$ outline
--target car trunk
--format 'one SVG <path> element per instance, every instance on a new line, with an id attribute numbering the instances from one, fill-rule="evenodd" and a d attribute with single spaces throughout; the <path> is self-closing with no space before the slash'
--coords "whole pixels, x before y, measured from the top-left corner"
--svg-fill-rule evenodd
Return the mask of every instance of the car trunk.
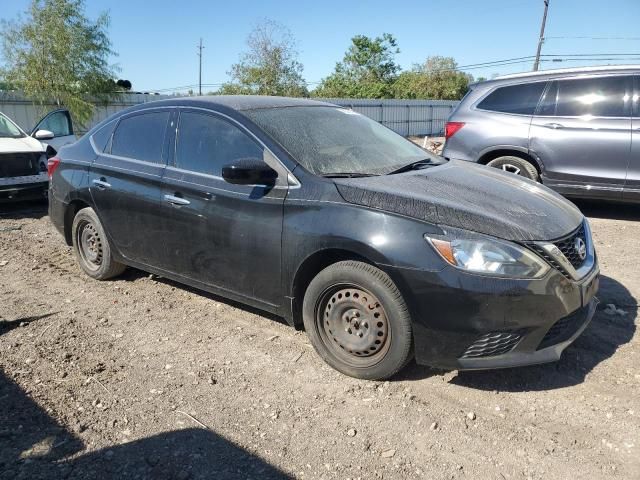
<path id="1" fill-rule="evenodd" d="M 27 153 L 6 153 L 0 154 L 0 178 L 36 175 L 47 169 L 45 165 L 40 165 L 40 158 L 42 154 L 38 152 L 31 152 Z"/>

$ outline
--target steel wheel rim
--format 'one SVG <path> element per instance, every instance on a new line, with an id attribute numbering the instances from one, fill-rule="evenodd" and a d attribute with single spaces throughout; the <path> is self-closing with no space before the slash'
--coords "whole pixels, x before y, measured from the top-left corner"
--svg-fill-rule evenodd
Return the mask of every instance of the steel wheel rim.
<path id="1" fill-rule="evenodd" d="M 391 339 L 391 328 L 388 318 L 380 300 L 373 294 L 360 286 L 351 284 L 340 284 L 329 288 L 321 295 L 316 310 L 316 325 L 321 338 L 324 344 L 335 357 L 353 367 L 369 367 L 379 362 L 386 354 L 389 348 Z"/>
<path id="2" fill-rule="evenodd" d="M 502 170 L 506 172 L 512 173 L 516 175 L 521 175 L 521 169 L 513 164 L 506 163 L 501 166 Z"/>
<path id="3" fill-rule="evenodd" d="M 103 258 L 103 251 L 102 240 L 97 229 L 93 223 L 86 221 L 82 221 L 78 226 L 76 236 L 79 254 L 88 268 L 92 270 L 97 270 L 101 267 Z"/>

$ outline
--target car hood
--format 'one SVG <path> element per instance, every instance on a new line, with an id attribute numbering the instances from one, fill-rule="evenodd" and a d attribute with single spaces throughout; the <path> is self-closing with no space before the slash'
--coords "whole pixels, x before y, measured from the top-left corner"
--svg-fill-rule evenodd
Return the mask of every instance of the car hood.
<path id="1" fill-rule="evenodd" d="M 4 138 L 0 137 L 0 153 L 16 153 L 39 152 L 43 152 L 44 148 L 40 142 L 32 137 L 27 136 L 20 138 Z"/>
<path id="2" fill-rule="evenodd" d="M 492 168 L 460 161 L 451 161 L 443 165 L 399 174 L 370 177 L 335 179 L 335 185 L 346 202 L 404 215 L 439 225 L 460 228 L 513 241 L 552 240 L 564 236 L 577 228 L 585 218 L 575 205 L 549 189 L 532 181 Z"/>

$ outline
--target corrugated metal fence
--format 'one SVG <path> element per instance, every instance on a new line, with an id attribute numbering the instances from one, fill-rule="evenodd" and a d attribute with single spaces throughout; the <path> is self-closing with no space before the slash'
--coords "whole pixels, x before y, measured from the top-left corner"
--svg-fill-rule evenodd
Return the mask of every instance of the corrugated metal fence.
<path id="1" fill-rule="evenodd" d="M 29 132 L 44 115 L 48 112 L 61 107 L 54 104 L 46 105 L 39 105 L 35 104 L 30 100 L 19 93 L 9 92 L 0 92 L 0 111 L 17 123 L 20 127 Z M 171 97 L 161 95 L 139 94 L 125 94 L 111 100 L 106 105 L 98 103 L 93 117 L 87 126 L 88 129 L 113 114 L 125 108 L 138 104 Z M 76 133 L 84 133 L 84 131 L 76 126 Z"/>
<path id="2" fill-rule="evenodd" d="M 366 99 L 342 99 L 334 98 L 322 100 L 350 108 L 382 124 L 404 136 L 416 135 L 437 135 L 442 133 L 447 119 L 452 111 L 457 105 L 459 101 L 435 100 L 404 100 L 386 99 L 382 100 Z"/>
<path id="3" fill-rule="evenodd" d="M 316 99 L 333 103 L 350 108 L 383 124 L 400 134 L 405 136 L 414 135 L 437 135 L 443 132 L 445 122 L 451 112 L 458 103 L 457 101 L 435 100 L 388 100 L 348 99 L 332 98 L 330 99 Z M 26 131 L 30 131 L 44 114 L 58 107 L 54 105 L 39 106 L 21 95 L 13 92 L 0 92 L 0 111 L 11 118 Z M 124 94 L 106 104 L 98 104 L 93 118 L 87 127 L 89 128 L 105 118 L 118 111 L 133 105 L 172 97 L 161 95 L 139 94 Z"/>

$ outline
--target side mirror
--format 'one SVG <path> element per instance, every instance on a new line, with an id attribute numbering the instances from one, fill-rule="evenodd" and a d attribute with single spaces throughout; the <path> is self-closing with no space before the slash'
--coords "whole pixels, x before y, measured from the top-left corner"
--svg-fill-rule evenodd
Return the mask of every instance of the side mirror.
<path id="1" fill-rule="evenodd" d="M 263 161 L 257 158 L 248 158 L 246 159 L 240 159 L 231 164 L 223 166 L 222 171 L 222 176 L 224 180 L 232 184 L 243 185 L 274 185 L 278 176 L 277 172 L 270 167 Z"/>
<path id="2" fill-rule="evenodd" d="M 46 130 L 41 129 L 36 131 L 33 135 L 33 137 L 39 140 L 50 140 L 54 138 L 55 136 L 53 132 Z"/>

